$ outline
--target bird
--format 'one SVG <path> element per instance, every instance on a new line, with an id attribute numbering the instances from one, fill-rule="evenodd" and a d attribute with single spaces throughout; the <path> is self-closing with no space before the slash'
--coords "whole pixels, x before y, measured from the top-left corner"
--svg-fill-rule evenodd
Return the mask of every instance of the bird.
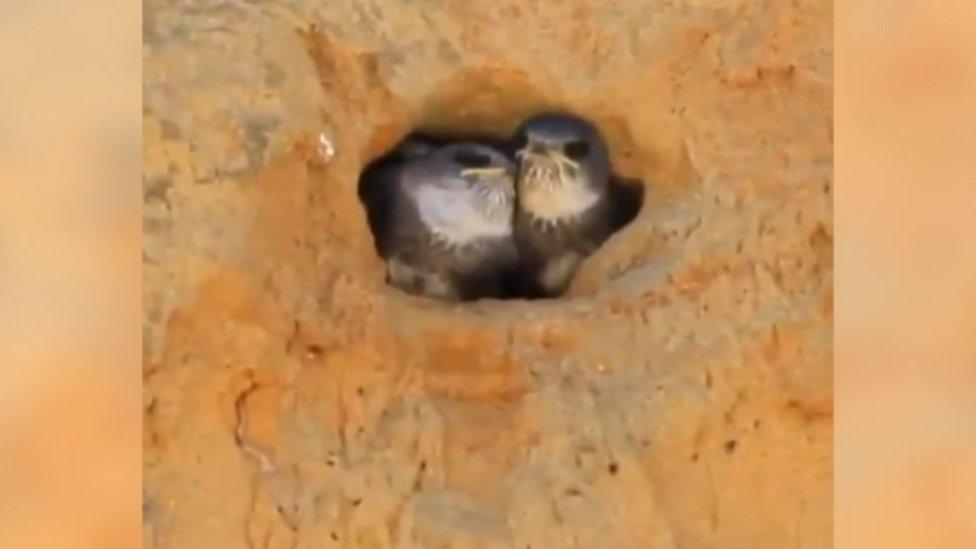
<path id="1" fill-rule="evenodd" d="M 424 144 L 417 146 L 407 143 L 395 156 L 372 169 L 360 194 L 367 206 L 379 254 L 386 261 L 388 282 L 406 293 L 450 301 L 469 301 L 478 299 L 507 297 L 511 281 L 518 266 L 517 250 L 512 235 L 515 195 L 515 167 L 510 158 L 495 148 L 476 142 L 454 142 L 442 145 Z"/>
<path id="2" fill-rule="evenodd" d="M 544 113 L 529 118 L 517 129 L 511 145 L 518 167 L 516 187 L 517 205 L 514 220 L 514 236 L 519 254 L 525 293 L 541 297 L 555 297 L 565 292 L 582 260 L 595 251 L 621 225 L 619 210 L 611 184 L 611 170 L 607 144 L 597 128 L 588 121 L 573 115 L 558 113 Z"/>

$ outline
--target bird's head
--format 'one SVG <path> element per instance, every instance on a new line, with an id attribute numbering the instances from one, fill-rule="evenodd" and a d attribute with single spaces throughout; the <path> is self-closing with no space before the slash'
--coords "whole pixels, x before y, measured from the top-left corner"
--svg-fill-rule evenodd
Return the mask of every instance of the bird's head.
<path id="1" fill-rule="evenodd" d="M 586 121 L 569 115 L 547 114 L 531 118 L 520 127 L 515 138 L 516 157 L 519 165 L 517 183 L 519 197 L 523 208 L 536 217 L 549 221 L 556 221 L 574 216 L 588 208 L 607 190 L 610 174 L 608 153 L 606 144 L 596 127 Z"/>
<path id="2" fill-rule="evenodd" d="M 440 147 L 413 164 L 408 174 L 408 181 L 422 219 L 431 231 L 452 244 L 462 244 L 488 236 L 504 236 L 510 234 L 515 198 L 515 166 L 504 154 L 486 145 L 461 142 Z"/>
<path id="3" fill-rule="evenodd" d="M 457 193 L 461 197 L 467 198 L 487 219 L 510 222 L 515 198 L 515 165 L 502 153 L 485 145 L 462 142 L 441 147 L 430 155 L 430 160 L 441 173 L 441 177 L 432 178 L 430 183 L 445 190 Z"/>

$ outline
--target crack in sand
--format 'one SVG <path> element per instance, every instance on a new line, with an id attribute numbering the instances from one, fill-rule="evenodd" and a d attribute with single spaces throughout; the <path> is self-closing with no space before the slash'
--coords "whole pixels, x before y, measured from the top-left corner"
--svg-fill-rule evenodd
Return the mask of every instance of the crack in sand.
<path id="1" fill-rule="evenodd" d="M 276 468 L 271 459 L 263 452 L 256 447 L 247 443 L 244 436 L 244 431 L 247 420 L 245 406 L 247 398 L 256 390 L 262 387 L 252 380 L 250 385 L 242 392 L 238 396 L 235 400 L 235 404 L 236 422 L 234 434 L 235 442 L 240 449 L 258 463 L 263 473 L 270 473 L 275 472 Z"/>

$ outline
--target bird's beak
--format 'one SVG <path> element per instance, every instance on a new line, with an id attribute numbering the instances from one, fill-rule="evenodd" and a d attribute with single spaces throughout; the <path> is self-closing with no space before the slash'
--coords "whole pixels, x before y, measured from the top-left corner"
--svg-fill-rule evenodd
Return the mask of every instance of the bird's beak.
<path id="1" fill-rule="evenodd" d="M 470 175 L 481 176 L 487 178 L 491 178 L 508 173 L 509 172 L 509 168 L 502 166 L 487 166 L 489 167 L 469 168 L 463 169 L 461 172 L 462 176 L 466 176 Z"/>
<path id="2" fill-rule="evenodd" d="M 511 187 L 516 176 L 513 167 L 503 166 L 487 166 L 489 167 L 468 168 L 461 171 L 461 176 L 470 179 L 474 178 L 492 186 L 506 188 Z"/>
<path id="3" fill-rule="evenodd" d="M 518 150 L 515 154 L 516 158 L 521 160 L 527 157 L 548 157 L 552 156 L 552 150 L 544 143 L 537 142 L 530 139 L 524 148 Z"/>

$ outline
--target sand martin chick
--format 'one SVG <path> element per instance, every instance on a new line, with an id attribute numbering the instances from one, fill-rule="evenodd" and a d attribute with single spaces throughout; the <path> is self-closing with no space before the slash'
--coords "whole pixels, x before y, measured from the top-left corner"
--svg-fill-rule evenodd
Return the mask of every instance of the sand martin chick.
<path id="1" fill-rule="evenodd" d="M 532 287 L 528 292 L 549 297 L 559 295 L 566 289 L 581 261 L 598 248 L 617 227 L 615 206 L 610 186 L 610 166 L 606 143 L 594 125 L 575 117 L 558 114 L 545 114 L 531 118 L 523 124 L 516 134 L 515 145 L 518 164 L 517 190 L 518 204 L 515 220 L 515 236 L 525 276 Z"/>
<path id="2" fill-rule="evenodd" d="M 485 145 L 464 142 L 440 146 L 422 154 L 407 154 L 403 163 L 385 168 L 372 193 L 387 193 L 385 211 L 380 214 L 385 218 L 376 237 L 381 256 L 387 261 L 389 281 L 395 286 L 412 294 L 451 300 L 465 300 L 506 297 L 507 285 L 517 266 L 517 253 L 512 235 L 515 194 L 514 186 L 515 170 L 513 163 L 502 153 Z"/>

